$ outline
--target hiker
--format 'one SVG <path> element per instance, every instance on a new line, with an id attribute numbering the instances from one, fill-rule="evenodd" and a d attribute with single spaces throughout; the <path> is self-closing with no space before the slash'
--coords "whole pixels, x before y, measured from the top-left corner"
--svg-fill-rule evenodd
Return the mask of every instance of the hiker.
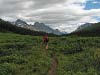
<path id="1" fill-rule="evenodd" d="M 43 42 L 46 47 L 46 49 L 48 49 L 48 45 L 49 39 L 47 34 L 46 33 L 43 37 Z"/>

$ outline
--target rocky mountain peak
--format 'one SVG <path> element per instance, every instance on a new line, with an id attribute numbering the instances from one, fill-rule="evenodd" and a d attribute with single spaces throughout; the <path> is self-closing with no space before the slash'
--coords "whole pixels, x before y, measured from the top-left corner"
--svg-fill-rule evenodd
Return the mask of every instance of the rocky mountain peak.
<path id="1" fill-rule="evenodd" d="M 26 25 L 28 24 L 24 21 L 20 19 L 18 19 L 15 21 L 15 25 Z"/>
<path id="2" fill-rule="evenodd" d="M 15 25 L 21 27 L 32 30 L 36 31 L 40 31 L 48 33 L 50 33 L 58 35 L 61 35 L 64 34 L 57 29 L 54 29 L 50 27 L 49 26 L 44 24 L 44 23 L 35 22 L 34 25 L 28 25 L 27 22 L 24 21 L 20 19 L 18 19 L 15 21 Z"/>

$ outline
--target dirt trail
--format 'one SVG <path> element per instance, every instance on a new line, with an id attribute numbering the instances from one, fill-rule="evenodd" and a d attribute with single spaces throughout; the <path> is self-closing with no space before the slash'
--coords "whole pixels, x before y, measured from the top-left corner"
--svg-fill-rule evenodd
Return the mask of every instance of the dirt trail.
<path id="1" fill-rule="evenodd" d="M 46 75 L 56 75 L 57 65 L 58 67 L 58 61 L 56 56 L 55 53 L 52 53 L 52 58 L 51 65 L 48 71 L 48 74 Z M 45 54 L 46 57 L 48 54 L 48 50 L 47 49 L 43 49 L 43 53 Z M 43 48 L 43 47 L 42 46 L 42 48 Z"/>
<path id="2" fill-rule="evenodd" d="M 56 71 L 58 63 L 57 59 L 55 55 L 53 55 L 52 62 L 52 63 L 48 72 L 48 75 L 56 75 Z"/>
<path id="3" fill-rule="evenodd" d="M 48 71 L 48 74 L 46 75 L 56 75 L 56 73 L 58 62 L 56 55 L 52 53 L 52 60 L 50 68 Z M 47 49 L 43 49 L 43 53 L 44 53 L 46 57 L 48 53 L 48 50 Z M 41 48 L 44 48 L 42 45 Z"/>

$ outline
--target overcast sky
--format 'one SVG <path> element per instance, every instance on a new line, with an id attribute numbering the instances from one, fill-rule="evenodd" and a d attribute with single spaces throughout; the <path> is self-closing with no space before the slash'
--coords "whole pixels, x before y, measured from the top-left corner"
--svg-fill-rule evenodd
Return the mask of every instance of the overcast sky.
<path id="1" fill-rule="evenodd" d="M 29 23 L 33 23 L 39 21 L 37 22 L 42 22 L 46 24 L 47 25 L 48 25 L 53 28 L 57 28 L 62 31 L 65 31 L 70 32 L 74 30 L 81 24 L 89 22 L 92 23 L 99 22 L 100 20 L 100 0 L 0 0 L 0 18 L 10 21 L 15 21 L 17 19 L 21 19 Z"/>

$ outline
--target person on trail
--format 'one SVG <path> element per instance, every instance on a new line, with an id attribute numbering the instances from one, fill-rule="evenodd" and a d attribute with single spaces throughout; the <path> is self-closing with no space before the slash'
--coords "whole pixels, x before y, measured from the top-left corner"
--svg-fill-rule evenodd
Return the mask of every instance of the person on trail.
<path id="1" fill-rule="evenodd" d="M 49 39 L 47 34 L 46 33 L 43 37 L 43 42 L 46 47 L 46 49 L 48 49 L 48 45 Z"/>

